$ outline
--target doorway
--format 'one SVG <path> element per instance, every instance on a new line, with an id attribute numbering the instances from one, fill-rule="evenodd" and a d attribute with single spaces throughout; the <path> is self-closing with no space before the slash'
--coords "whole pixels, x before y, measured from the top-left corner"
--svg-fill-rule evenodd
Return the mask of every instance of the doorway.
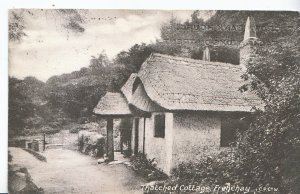
<path id="1" fill-rule="evenodd" d="M 138 146 L 139 134 L 139 118 L 135 118 L 135 122 L 134 120 L 135 124 L 135 127 L 134 132 L 135 130 L 135 134 L 134 138 L 135 136 L 134 141 L 134 154 L 137 154 L 138 152 L 138 148 L 139 144 Z"/>

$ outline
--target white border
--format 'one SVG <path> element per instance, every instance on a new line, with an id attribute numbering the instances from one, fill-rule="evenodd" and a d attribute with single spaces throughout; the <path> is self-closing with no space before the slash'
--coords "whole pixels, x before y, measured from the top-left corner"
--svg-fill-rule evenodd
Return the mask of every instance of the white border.
<path id="1" fill-rule="evenodd" d="M 99 0 L 95 1 L 79 0 L 74 0 L 70 1 L 66 0 L 42 0 L 44 1 L 36 0 L 5 0 L 4 6 L 0 7 L 11 8 L 71 8 L 94 9 L 170 9 L 177 9 L 181 10 L 186 9 L 195 10 L 193 9 L 212 10 L 280 10 L 295 11 L 299 11 L 300 6 L 300 2 L 297 0 L 271 0 L 273 1 L 253 0 L 249 1 L 243 0 L 211 0 L 207 1 L 195 0 L 153 0 L 149 1 L 145 0 Z"/>
<path id="2" fill-rule="evenodd" d="M 0 154 L 1 152 L 0 161 L 0 193 L 7 192 L 7 140 L 8 102 L 8 32 L 8 9 L 23 8 L 53 8 L 51 9 L 62 8 L 100 9 L 150 9 L 185 10 L 187 9 L 192 10 L 196 9 L 207 10 L 265 10 L 298 11 L 300 10 L 300 0 L 272 0 L 268 1 L 258 0 L 252 0 L 248 1 L 244 0 L 211 0 L 207 1 L 195 0 L 136 0 L 95 0 L 91 1 L 83 0 L 71 0 L 73 1 L 61 0 L 5 0 L 0 2 L 0 29 L 1 33 L 0 40 L 1 44 L 0 61 L 0 86 L 1 90 L 0 101 L 0 108 L 1 112 L 0 117 Z"/>

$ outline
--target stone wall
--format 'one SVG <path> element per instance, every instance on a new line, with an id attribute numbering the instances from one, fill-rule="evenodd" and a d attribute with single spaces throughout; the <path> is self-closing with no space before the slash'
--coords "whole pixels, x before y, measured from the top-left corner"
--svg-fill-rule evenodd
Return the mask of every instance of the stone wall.
<path id="1" fill-rule="evenodd" d="M 184 112 L 182 113 L 174 113 L 173 136 L 174 140 L 173 141 L 172 168 L 173 167 L 183 162 L 195 161 L 205 156 L 211 155 L 220 151 L 221 117 L 216 113 Z"/>

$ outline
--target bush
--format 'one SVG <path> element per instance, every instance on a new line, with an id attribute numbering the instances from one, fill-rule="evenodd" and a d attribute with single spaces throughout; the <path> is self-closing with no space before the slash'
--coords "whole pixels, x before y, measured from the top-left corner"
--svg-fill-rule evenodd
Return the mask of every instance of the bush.
<path id="1" fill-rule="evenodd" d="M 232 185 L 242 187 L 250 187 L 252 191 L 257 188 L 263 185 L 264 186 L 272 187 L 276 189 L 280 189 L 278 185 L 273 185 L 272 183 L 268 183 L 269 180 L 265 180 L 264 182 L 257 182 L 256 179 L 251 170 L 245 168 L 245 162 L 241 156 L 239 152 L 229 152 L 225 151 L 213 156 L 204 158 L 196 163 L 182 163 L 172 170 L 171 177 L 165 183 L 166 186 L 183 185 L 188 185 L 203 186 L 208 187 L 212 190 L 218 185 L 222 187 L 228 185 Z M 273 191 L 269 192 L 260 192 L 263 193 L 267 193 L 278 194 L 278 191 Z M 222 192 L 218 192 L 219 194 L 228 193 L 226 190 Z M 248 178 L 250 173 L 250 179 Z"/>
<path id="2" fill-rule="evenodd" d="M 69 132 L 72 133 L 77 133 L 82 129 L 78 127 L 74 127 L 74 128 L 69 129 Z"/>
<path id="3" fill-rule="evenodd" d="M 105 137 L 101 135 L 96 132 L 82 131 L 80 131 L 78 135 L 79 136 L 78 143 L 78 150 L 83 153 L 94 157 L 103 157 L 104 155 L 105 141 Z"/>
<path id="4" fill-rule="evenodd" d="M 133 166 L 133 169 L 140 175 L 144 177 L 149 181 L 160 180 L 164 180 L 168 178 L 168 176 L 160 170 L 157 169 L 156 166 L 155 158 L 151 159 L 147 159 L 145 154 L 139 153 L 131 157 L 130 160 Z"/>
<path id="5" fill-rule="evenodd" d="M 62 122 L 54 121 L 49 123 L 48 122 L 49 127 L 54 128 L 58 128 L 62 126 Z"/>
<path id="6" fill-rule="evenodd" d="M 221 152 L 220 154 L 210 157 L 205 158 L 196 163 L 182 163 L 178 165 L 178 167 L 173 169 L 171 173 L 171 179 L 167 182 L 171 185 L 179 184 L 182 185 L 206 185 L 212 188 L 216 185 L 224 185 L 227 183 L 238 185 L 240 181 L 236 174 L 238 174 L 238 164 L 237 159 L 233 153 L 225 152 Z"/>
<path id="7" fill-rule="evenodd" d="M 83 124 L 88 123 L 88 118 L 86 117 L 81 117 L 76 121 L 80 124 Z"/>
<path id="8" fill-rule="evenodd" d="M 41 133 L 50 134 L 54 134 L 60 132 L 61 129 L 57 128 L 53 128 L 49 126 L 46 126 L 41 129 Z"/>
<path id="9" fill-rule="evenodd" d="M 47 134 L 54 134 L 59 132 L 62 130 L 59 128 L 54 128 L 50 126 L 46 125 L 40 128 L 34 129 L 32 128 L 28 129 L 24 129 L 21 134 L 24 135 L 32 135 L 44 133 Z"/>

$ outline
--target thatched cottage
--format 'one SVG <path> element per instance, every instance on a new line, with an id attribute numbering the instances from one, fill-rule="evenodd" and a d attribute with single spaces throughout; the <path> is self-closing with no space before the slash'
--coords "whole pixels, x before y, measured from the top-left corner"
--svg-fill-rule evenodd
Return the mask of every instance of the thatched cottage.
<path id="1" fill-rule="evenodd" d="M 125 84 L 121 89 L 122 97 L 126 99 L 133 117 L 132 136 L 132 147 L 133 153 L 141 152 L 146 154 L 148 158 L 155 158 L 158 167 L 168 174 L 170 173 L 171 169 L 180 163 L 190 161 L 219 151 L 234 144 L 235 132 L 233 126 L 241 125 L 241 117 L 249 114 L 254 106 L 261 106 L 261 100 L 251 92 L 240 92 L 239 89 L 244 83 L 241 76 L 244 72 L 244 64 L 254 56 L 257 44 L 253 44 L 257 40 L 254 27 L 254 19 L 248 18 L 246 26 L 244 40 L 241 44 L 240 49 L 240 57 L 241 65 L 236 65 L 218 62 L 211 62 L 208 49 L 205 50 L 203 60 L 197 60 L 154 53 L 149 56 L 142 65 L 137 74 L 132 74 Z M 98 107 L 103 106 L 100 101 Z M 100 110 L 97 114 L 101 114 Z"/>

